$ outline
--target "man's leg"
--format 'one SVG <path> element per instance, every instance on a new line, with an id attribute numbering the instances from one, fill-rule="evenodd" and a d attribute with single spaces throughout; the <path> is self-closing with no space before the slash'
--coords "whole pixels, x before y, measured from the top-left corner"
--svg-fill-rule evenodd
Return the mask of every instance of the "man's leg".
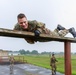
<path id="1" fill-rule="evenodd" d="M 59 30 L 56 28 L 53 32 L 54 35 L 59 37 Z"/>
<path id="2" fill-rule="evenodd" d="M 69 33 L 71 33 L 75 39 L 76 35 L 76 32 L 74 27 L 73 27 L 69 29 L 67 29 L 60 25 L 58 25 L 56 29 L 55 28 L 54 32 L 59 34 L 60 37 L 63 37 Z"/>
<path id="3" fill-rule="evenodd" d="M 55 75 L 56 75 L 56 68 L 57 68 L 55 63 L 55 70 L 54 71 Z"/>
<path id="4" fill-rule="evenodd" d="M 63 37 L 69 33 L 69 30 L 65 28 L 60 25 L 58 25 L 56 29 L 54 31 L 55 34 L 61 37 Z"/>
<path id="5" fill-rule="evenodd" d="M 71 33 L 75 39 L 76 35 L 76 32 L 74 28 L 73 27 L 69 29 L 60 30 L 59 33 L 60 36 L 63 37 L 69 33 Z"/>
<path id="6" fill-rule="evenodd" d="M 13 74 L 13 64 L 10 64 L 10 74 Z"/>
<path id="7" fill-rule="evenodd" d="M 67 29 L 59 31 L 59 36 L 62 37 L 66 36 L 69 32 L 69 31 L 70 30 Z"/>
<path id="8" fill-rule="evenodd" d="M 54 63 L 52 63 L 52 75 L 54 75 L 54 69 L 55 71 Z"/>
<path id="9" fill-rule="evenodd" d="M 64 30 L 66 28 L 64 27 L 59 24 L 57 26 L 58 31 L 59 30 Z"/>
<path id="10" fill-rule="evenodd" d="M 69 32 L 73 35 L 74 39 L 76 36 L 76 32 L 74 28 L 73 27 L 69 29 Z"/>

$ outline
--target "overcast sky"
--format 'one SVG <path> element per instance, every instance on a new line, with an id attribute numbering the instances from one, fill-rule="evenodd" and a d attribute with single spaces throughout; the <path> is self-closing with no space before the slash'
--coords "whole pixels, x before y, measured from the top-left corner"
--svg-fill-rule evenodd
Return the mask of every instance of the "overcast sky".
<path id="1" fill-rule="evenodd" d="M 68 29 L 71 27 L 75 27 L 76 30 L 76 0 L 0 0 L 0 28 L 2 28 L 13 29 L 15 24 L 17 23 L 17 18 L 16 18 L 19 13 L 23 13 L 27 16 L 28 20 L 35 20 L 40 21 L 46 24 L 46 27 L 53 31 L 57 26 L 57 24 L 60 24 Z M 32 51 L 33 50 L 38 50 L 38 52 L 48 51 L 49 52 L 60 52 L 64 51 L 64 43 L 58 42 L 54 42 L 42 43 L 36 42 L 38 43 L 32 44 L 33 45 L 27 43 L 24 39 L 16 38 L 12 38 L 4 37 L 0 36 L 0 49 L 11 50 L 15 50 L 13 51 L 23 49 Z M 71 45 L 71 50 L 72 52 L 76 52 L 76 45 L 75 43 Z M 66 36 L 71 37 L 72 37 L 72 36 L 70 33 Z"/>

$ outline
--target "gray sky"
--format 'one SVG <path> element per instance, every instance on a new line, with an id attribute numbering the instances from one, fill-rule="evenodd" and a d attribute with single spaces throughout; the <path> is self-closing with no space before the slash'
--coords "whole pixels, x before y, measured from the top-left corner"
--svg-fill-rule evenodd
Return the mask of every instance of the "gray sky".
<path id="1" fill-rule="evenodd" d="M 68 28 L 73 27 L 75 27 L 76 30 L 76 0 L 0 0 L 0 28 L 2 28 L 13 29 L 15 24 L 17 23 L 17 19 L 16 18 L 19 13 L 23 13 L 27 16 L 28 20 L 35 20 L 43 22 L 46 24 L 46 27 L 53 31 L 57 26 L 57 24 L 60 24 L 68 29 Z M 36 49 L 34 50 L 38 50 L 38 52 L 46 51 L 51 52 L 51 51 L 54 52 L 64 51 L 64 43 L 58 42 L 54 42 L 42 43 L 36 42 L 38 43 L 32 44 L 33 45 L 27 43 L 24 39 L 14 38 L 2 37 L 1 35 L 0 40 L 0 49 L 11 50 L 15 50 L 13 51 L 23 49 L 32 51 L 32 50 Z M 71 48 L 72 52 L 76 52 L 76 47 L 75 43 L 73 44 L 72 44 Z M 72 36 L 70 33 L 66 36 L 71 37 L 72 37 Z"/>

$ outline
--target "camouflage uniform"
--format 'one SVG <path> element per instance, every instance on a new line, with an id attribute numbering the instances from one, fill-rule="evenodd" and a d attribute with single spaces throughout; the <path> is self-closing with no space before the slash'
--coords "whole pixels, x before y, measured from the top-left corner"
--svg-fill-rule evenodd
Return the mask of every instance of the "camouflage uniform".
<path id="1" fill-rule="evenodd" d="M 14 30 L 26 31 L 33 32 L 36 30 L 39 30 L 41 33 L 53 36 L 62 37 L 64 37 L 69 31 L 65 29 L 66 30 L 61 30 L 60 33 L 58 29 L 55 29 L 52 33 L 52 31 L 46 28 L 45 29 L 45 24 L 41 22 L 38 22 L 35 20 L 31 21 L 28 21 L 28 29 L 26 30 L 23 29 L 18 23 L 15 25 Z M 34 44 L 32 43 L 37 42 L 33 39 L 25 38 L 25 40 L 29 43 Z M 45 40 L 39 40 L 39 42 L 48 42 Z"/>
<path id="2" fill-rule="evenodd" d="M 52 75 L 54 74 L 54 70 L 56 74 L 56 67 L 57 69 L 56 64 L 57 61 L 55 57 L 53 57 L 55 56 L 51 57 L 50 61 L 50 65 L 52 70 Z"/>
<path id="3" fill-rule="evenodd" d="M 10 57 L 10 61 L 9 59 L 10 63 L 10 74 L 13 74 L 13 70 L 14 64 L 14 58 L 12 54 Z"/>

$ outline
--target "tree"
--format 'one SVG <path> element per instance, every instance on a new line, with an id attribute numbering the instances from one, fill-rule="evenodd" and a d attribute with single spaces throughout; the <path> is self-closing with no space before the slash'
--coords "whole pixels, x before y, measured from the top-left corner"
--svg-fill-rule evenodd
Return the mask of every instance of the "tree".
<path id="1" fill-rule="evenodd" d="M 38 54 L 38 51 L 34 50 L 30 53 L 33 54 Z"/>
<path id="2" fill-rule="evenodd" d="M 50 54 L 50 52 L 49 52 L 43 51 L 45 52 L 41 52 L 41 54 Z"/>
<path id="3" fill-rule="evenodd" d="M 26 54 L 30 54 L 30 51 L 28 50 L 27 49 Z"/>
<path id="4" fill-rule="evenodd" d="M 23 49 L 18 51 L 21 53 L 19 54 L 25 54 L 25 50 Z"/>

